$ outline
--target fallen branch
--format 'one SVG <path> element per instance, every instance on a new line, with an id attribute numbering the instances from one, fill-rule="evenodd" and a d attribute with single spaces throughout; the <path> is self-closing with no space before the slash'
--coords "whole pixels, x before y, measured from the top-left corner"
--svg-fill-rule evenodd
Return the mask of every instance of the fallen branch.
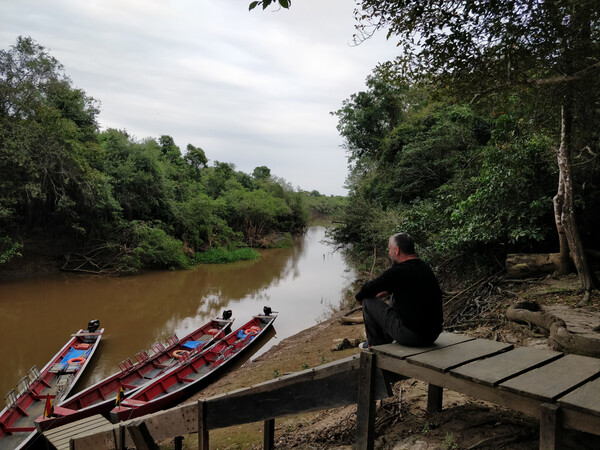
<path id="1" fill-rule="evenodd" d="M 516 322 L 531 324 L 544 328 L 549 331 L 549 335 L 548 339 L 552 347 L 562 350 L 566 350 L 581 355 L 595 357 L 600 357 L 600 349 L 599 340 L 589 338 L 569 332 L 564 321 L 545 312 L 537 302 L 528 301 L 530 302 L 520 302 L 508 308 L 506 315 L 507 318 Z"/>

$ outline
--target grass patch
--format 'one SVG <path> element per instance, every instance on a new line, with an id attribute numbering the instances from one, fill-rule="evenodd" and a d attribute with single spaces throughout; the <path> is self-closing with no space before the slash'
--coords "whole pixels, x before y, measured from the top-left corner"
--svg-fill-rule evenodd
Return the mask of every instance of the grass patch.
<path id="1" fill-rule="evenodd" d="M 260 254 L 257 250 L 246 247 L 232 250 L 225 248 L 217 248 L 211 249 L 206 252 L 198 253 L 194 254 L 194 264 L 221 264 L 230 263 L 238 261 L 251 260 L 259 259 Z"/>

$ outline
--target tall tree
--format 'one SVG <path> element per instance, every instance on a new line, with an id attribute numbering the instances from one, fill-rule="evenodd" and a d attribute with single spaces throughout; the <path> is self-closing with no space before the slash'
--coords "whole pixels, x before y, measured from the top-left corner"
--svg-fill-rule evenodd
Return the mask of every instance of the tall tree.
<path id="1" fill-rule="evenodd" d="M 10 219 L 1 223 L 7 228 L 26 230 L 50 224 L 62 232 L 67 230 L 82 234 L 94 227 L 98 217 L 104 215 L 112 206 L 106 180 L 99 171 L 101 152 L 96 140 L 98 108 L 96 102 L 81 90 L 73 88 L 61 65 L 44 48 L 29 37 L 19 37 L 11 49 L 0 51 L 0 209 L 0 215 Z"/>
<path id="2" fill-rule="evenodd" d="M 189 143 L 186 148 L 187 151 L 185 155 L 185 160 L 198 171 L 202 167 L 206 167 L 208 163 L 208 160 L 203 149 L 199 147 L 196 147 Z"/>
<path id="3" fill-rule="evenodd" d="M 597 288 L 598 281 L 587 260 L 576 222 L 571 152 L 575 149 L 589 148 L 597 154 L 599 136 L 594 125 L 600 118 L 597 103 L 600 99 L 600 3 L 596 0 L 399 0 L 361 0 L 355 12 L 358 23 L 357 40 L 367 38 L 378 30 L 387 29 L 387 35 L 398 39 L 403 55 L 398 61 L 404 72 L 417 79 L 432 78 L 461 95 L 482 99 L 499 92 L 524 93 L 535 98 L 543 113 L 532 119 L 538 120 L 540 127 L 554 126 L 559 170 L 559 184 L 554 203 L 557 229 L 560 237 L 561 251 L 564 255 L 570 254 L 579 274 L 586 302 L 592 289 Z"/>

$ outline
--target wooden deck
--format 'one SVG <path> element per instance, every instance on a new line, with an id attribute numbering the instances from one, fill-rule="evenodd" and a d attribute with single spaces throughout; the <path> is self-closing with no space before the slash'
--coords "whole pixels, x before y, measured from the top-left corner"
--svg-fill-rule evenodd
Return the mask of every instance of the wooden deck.
<path id="1" fill-rule="evenodd" d="M 549 350 L 529 348 L 515 348 L 511 345 L 452 333 L 443 333 L 434 345 L 422 349 L 390 344 L 374 347 L 355 356 L 247 388 L 184 405 L 110 427 L 101 426 L 93 433 L 71 437 L 71 449 L 122 449 L 134 446 L 153 449 L 154 441 L 168 439 L 194 433 L 198 433 L 198 449 L 208 449 L 209 430 L 264 420 L 265 448 L 273 448 L 274 419 L 284 416 L 357 403 L 357 449 L 372 449 L 374 441 L 375 400 L 390 395 L 386 387 L 387 371 L 429 383 L 428 411 L 433 412 L 442 408 L 443 389 L 448 389 L 536 417 L 540 420 L 540 450 L 561 448 L 560 433 L 563 427 L 600 435 L 600 359 L 566 354 Z"/>
<path id="2" fill-rule="evenodd" d="M 434 345 L 424 348 L 413 348 L 390 344 L 372 347 L 372 352 L 364 352 L 360 357 L 365 359 L 364 370 L 382 369 L 429 383 L 428 411 L 433 412 L 441 409 L 443 387 L 540 418 L 540 449 L 552 449 L 560 446 L 560 430 L 564 427 L 600 435 L 600 359 L 568 354 L 547 350 L 522 347 L 516 348 L 509 344 L 443 332 Z M 359 395 L 357 449 L 373 449 L 374 430 L 370 413 L 373 401 L 369 395 L 369 387 L 365 385 Z"/>

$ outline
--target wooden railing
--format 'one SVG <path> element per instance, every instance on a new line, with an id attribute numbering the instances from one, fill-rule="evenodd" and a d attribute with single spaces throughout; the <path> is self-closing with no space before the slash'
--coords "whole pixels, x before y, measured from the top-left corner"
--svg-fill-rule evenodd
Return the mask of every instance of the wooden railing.
<path id="1" fill-rule="evenodd" d="M 73 438 L 70 442 L 70 449 L 123 449 L 134 446 L 139 449 L 157 448 L 155 442 L 174 438 L 180 442 L 182 436 L 198 432 L 198 449 L 209 449 L 209 430 L 248 423 L 264 421 L 264 447 L 269 450 L 274 444 L 274 420 L 280 417 L 353 404 L 359 401 L 359 384 L 373 386 L 375 399 L 388 397 L 391 393 L 380 371 L 373 372 L 374 383 L 364 377 L 367 372 L 361 368 L 361 358 L 357 355 L 351 357 L 242 389 L 178 407 L 112 426 L 99 428 L 94 434 Z"/>

